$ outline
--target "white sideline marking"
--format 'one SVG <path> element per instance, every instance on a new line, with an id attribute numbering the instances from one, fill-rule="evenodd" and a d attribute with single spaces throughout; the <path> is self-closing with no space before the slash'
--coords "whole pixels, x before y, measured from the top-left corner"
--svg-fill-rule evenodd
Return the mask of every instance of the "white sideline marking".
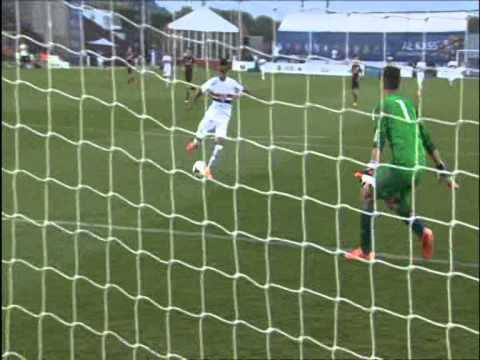
<path id="1" fill-rule="evenodd" d="M 381 258 L 397 260 L 409 260 L 410 256 L 399 255 L 388 253 L 376 253 L 376 257 Z M 142 228 L 142 232 L 149 233 L 155 233 L 168 234 L 171 230 L 165 228 Z M 81 222 L 79 226 L 94 228 L 108 229 L 110 227 L 106 224 L 94 223 L 85 223 Z M 190 231 L 174 230 L 175 234 L 193 237 L 197 237 L 201 236 L 201 232 Z M 465 267 L 479 269 L 479 263 L 464 262 L 458 261 L 453 261 L 454 264 Z M 138 228 L 134 227 L 117 225 L 112 225 L 111 228 L 119 230 L 132 231 L 138 232 Z M 207 237 L 225 240 L 230 240 L 232 236 L 206 233 Z M 50 221 L 62 225 L 77 225 L 77 222 L 72 221 L 52 220 Z M 430 259 L 429 263 L 441 264 L 448 265 L 450 261 L 442 259 Z M 294 245 L 287 244 L 279 240 L 271 240 L 269 244 L 283 246 L 294 247 Z M 255 243 L 262 243 L 258 240 L 242 236 L 238 236 L 237 239 L 243 241 Z M 413 261 L 418 262 L 424 262 L 423 258 L 413 257 Z M 11 221 L 13 218 L 4 218 L 3 216 L 2 221 Z M 25 219 L 15 219 L 19 222 L 27 222 Z M 331 250 L 335 250 L 335 248 L 328 248 Z M 34 221 L 41 222 L 41 220 L 36 220 Z"/>

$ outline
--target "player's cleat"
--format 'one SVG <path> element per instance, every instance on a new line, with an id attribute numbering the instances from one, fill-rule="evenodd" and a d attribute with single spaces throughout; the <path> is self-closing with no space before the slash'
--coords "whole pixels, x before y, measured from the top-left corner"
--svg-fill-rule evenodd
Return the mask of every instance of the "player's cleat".
<path id="1" fill-rule="evenodd" d="M 198 148 L 198 142 L 191 141 L 193 142 L 188 143 L 186 147 L 186 149 L 189 154 L 193 154 Z"/>
<path id="2" fill-rule="evenodd" d="M 357 260 L 364 259 L 362 260 L 372 261 L 376 258 L 374 252 L 370 252 L 369 254 L 365 254 L 361 248 L 357 248 L 345 254 L 345 258 L 348 260 Z"/>
<path id="3" fill-rule="evenodd" d="M 423 250 L 423 258 L 426 260 L 432 259 L 431 258 L 433 254 L 434 240 L 434 235 L 432 230 L 426 227 L 425 226 L 422 238 Z"/>
<path id="4" fill-rule="evenodd" d="M 456 183 L 454 177 L 443 172 L 444 173 L 437 173 L 437 178 L 440 183 L 442 183 L 446 184 L 449 189 L 457 189 L 460 187 L 458 183 Z M 441 171 L 447 171 L 447 165 L 443 162 L 436 166 L 437 169 Z"/>
<path id="5" fill-rule="evenodd" d="M 212 180 L 213 180 L 213 175 L 209 167 L 206 167 L 205 170 L 204 175 L 207 179 Z"/>
<path id="6" fill-rule="evenodd" d="M 352 106 L 353 104 L 353 107 L 357 107 L 357 102 L 353 102 Z"/>
<path id="7" fill-rule="evenodd" d="M 460 185 L 454 181 L 453 177 L 449 176 L 441 175 L 438 178 L 439 182 L 442 183 L 446 184 L 449 189 L 459 189 L 460 187 Z"/>

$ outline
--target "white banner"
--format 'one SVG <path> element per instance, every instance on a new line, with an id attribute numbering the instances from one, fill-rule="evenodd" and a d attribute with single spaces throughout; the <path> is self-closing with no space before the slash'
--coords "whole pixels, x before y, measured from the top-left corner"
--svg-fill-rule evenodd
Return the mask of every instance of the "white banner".
<path id="1" fill-rule="evenodd" d="M 443 78 L 451 80 L 460 79 L 464 78 L 463 77 L 463 73 L 466 69 L 462 67 L 457 68 L 439 67 L 437 69 L 437 78 Z"/>
<path id="2" fill-rule="evenodd" d="M 274 73 L 297 74 L 322 75 L 341 76 L 351 76 L 351 64 L 327 63 L 317 61 L 310 61 L 312 62 L 300 63 L 288 63 L 278 62 L 274 63 L 270 62 L 265 63 L 262 70 L 266 73 Z"/>
<path id="3" fill-rule="evenodd" d="M 242 71 L 247 71 L 255 69 L 255 62 L 251 61 L 241 61 L 233 60 L 232 66 L 232 70 L 235 71 L 244 72 Z"/>

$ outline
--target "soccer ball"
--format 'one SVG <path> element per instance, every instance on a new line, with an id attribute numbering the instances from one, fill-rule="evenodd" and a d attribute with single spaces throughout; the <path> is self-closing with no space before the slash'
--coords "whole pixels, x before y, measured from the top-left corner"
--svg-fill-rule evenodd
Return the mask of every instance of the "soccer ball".
<path id="1" fill-rule="evenodd" d="M 199 177 L 203 177 L 206 167 L 206 163 L 203 161 L 196 161 L 193 166 L 192 171 L 195 176 Z"/>

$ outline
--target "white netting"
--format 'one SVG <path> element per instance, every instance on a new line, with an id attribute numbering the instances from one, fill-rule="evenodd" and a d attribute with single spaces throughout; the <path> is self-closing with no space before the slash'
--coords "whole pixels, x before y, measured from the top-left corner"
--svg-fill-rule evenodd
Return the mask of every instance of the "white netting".
<path id="1" fill-rule="evenodd" d="M 458 50 L 456 56 L 456 65 L 463 68 L 466 75 L 469 76 L 478 78 L 479 76 L 480 57 L 478 49 L 470 49 L 468 50 Z"/>
<path id="2" fill-rule="evenodd" d="M 177 85 L 189 85 L 174 74 L 170 88 L 171 108 L 164 111 L 171 116 L 171 126 L 148 112 L 145 81 L 147 75 L 165 81 L 158 73 L 141 62 L 139 68 L 131 68 L 140 75 L 141 111 L 136 111 L 118 99 L 115 66 L 111 67 L 111 100 L 88 93 L 85 74 L 85 58 L 80 56 L 80 76 L 80 96 L 54 87 L 51 66 L 47 66 L 47 86 L 43 87 L 22 78 L 22 72 L 17 65 L 12 78 L 2 73 L 2 83 L 13 87 L 15 119 L 3 118 L 2 127 L 14 132 L 15 152 L 13 156 L 13 167 L 2 167 L 2 173 L 11 177 L 12 208 L 9 212 L 2 210 L 3 221 L 11 227 L 10 236 L 3 239 L 10 244 L 10 251 L 3 253 L 2 260 L 7 286 L 2 308 L 5 320 L 3 357 L 26 358 L 11 337 L 13 326 L 12 313 L 17 312 L 38 320 L 37 336 L 38 358 L 43 358 L 45 338 L 53 335 L 45 332 L 43 324 L 46 319 L 53 319 L 69 329 L 69 356 L 74 359 L 86 350 L 77 348 L 75 331 L 81 328 L 101 339 L 102 358 L 107 358 L 109 352 L 108 337 L 113 337 L 133 352 L 132 357 L 137 359 L 137 351 L 145 351 L 155 358 L 188 358 L 183 352 L 172 350 L 171 317 L 173 312 L 198 320 L 198 357 L 205 358 L 205 321 L 213 319 L 231 328 L 232 342 L 229 351 L 217 355 L 238 358 L 238 326 L 242 325 L 259 334 L 265 335 L 265 354 L 271 359 L 272 335 L 280 335 L 298 344 L 298 358 L 305 358 L 304 347 L 309 344 L 330 352 L 332 357 L 383 358 L 377 349 L 376 314 L 384 314 L 407 322 L 407 353 L 410 358 L 415 356 L 412 347 L 411 321 L 418 320 L 444 330 L 447 357 L 452 359 L 451 331 L 459 329 L 478 337 L 479 330 L 471 326 L 456 322 L 452 302 L 451 281 L 458 278 L 478 286 L 479 276 L 456 270 L 454 258 L 454 229 L 461 227 L 478 233 L 479 226 L 457 219 L 456 190 L 451 190 L 452 212 L 448 221 L 422 216 L 417 218 L 448 228 L 448 271 L 440 271 L 417 261 L 413 254 L 413 233 L 409 230 L 409 255 L 382 254 L 373 262 L 368 262 L 371 305 L 366 306 L 343 295 L 341 261 L 347 250 L 341 240 L 342 210 L 348 210 L 360 215 L 364 211 L 345 202 L 342 195 L 345 191 L 341 166 L 345 162 L 361 167 L 368 165 L 362 160 L 345 155 L 343 138 L 344 116 L 351 113 L 370 121 L 372 113 L 348 107 L 347 79 L 342 78 L 341 109 L 311 101 L 311 76 L 306 76 L 305 102 L 300 104 L 276 99 L 276 75 L 271 74 L 269 85 L 270 98 L 266 100 L 247 95 L 250 100 L 268 109 L 268 142 L 263 142 L 254 136 L 241 136 L 243 100 L 236 104 L 237 136 L 227 138 L 236 144 L 229 151 L 235 152 L 235 180 L 232 186 L 220 178 L 214 180 L 215 186 L 233 191 L 233 227 L 229 228 L 209 218 L 207 182 L 192 175 L 189 170 L 177 165 L 178 157 L 175 146 L 177 134 L 194 135 L 193 130 L 177 125 L 176 100 Z M 448 299 L 448 322 L 440 322 L 415 312 L 411 276 L 416 271 L 446 279 Z M 408 285 L 408 314 L 376 305 L 375 272 L 379 266 L 406 273 Z M 369 315 L 370 347 L 361 353 L 340 342 L 338 324 L 342 303 Z M 315 109 L 338 115 L 338 155 L 332 155 L 309 148 L 308 128 L 310 112 Z M 307 160 L 310 156 L 334 162 L 337 194 L 336 202 L 332 203 L 311 196 L 307 189 Z M 243 230 L 239 218 L 239 193 L 242 189 L 267 197 L 267 230 L 265 238 Z M 306 253 L 310 248 L 333 257 L 335 280 L 335 296 L 305 286 Z M 103 56 L 85 48 L 81 20 L 81 50 L 75 51 L 52 40 L 52 25 L 56 20 L 51 13 L 52 2 L 45 2 L 49 35 L 46 44 L 22 33 L 20 24 L 21 2 L 15 1 L 16 31 L 2 31 L 2 41 L 14 41 L 17 49 L 22 40 L 46 49 L 49 55 L 55 48 L 76 55 Z M 301 252 L 298 288 L 288 287 L 271 280 L 271 245 L 299 248 Z M 193 312 L 173 303 L 172 268 L 176 264 L 200 274 L 200 312 Z M 305 332 L 304 319 L 312 315 L 304 312 L 304 295 L 329 301 L 334 307 L 331 344 Z M 301 241 L 277 236 L 273 230 L 272 203 L 274 196 L 299 202 L 301 209 Z M 303 193 L 299 195 L 275 189 L 273 151 L 280 151 L 302 158 L 301 178 Z M 241 181 L 240 147 L 244 143 L 267 152 L 268 166 L 264 176 L 268 177 L 268 190 L 255 188 Z M 177 173 L 202 183 L 203 220 L 199 221 L 183 214 L 176 207 L 174 177 Z M 232 281 L 234 320 L 207 310 L 205 276 L 211 272 Z M 212 44 L 224 49 L 256 51 L 246 46 L 239 47 L 208 37 L 200 40 L 185 38 L 155 28 L 145 22 L 145 5 L 142 0 L 140 21 L 136 22 L 122 15 L 114 14 L 140 31 L 140 53 L 145 54 L 145 33 L 147 29 L 166 38 L 186 41 L 200 46 L 206 54 L 206 74 L 210 74 L 208 56 Z M 162 353 L 142 342 L 139 308 L 140 301 L 145 301 L 165 313 L 165 348 Z M 79 238 L 83 233 L 105 244 L 105 283 L 79 273 L 80 244 Z M 325 246 L 312 240 L 308 234 L 306 208 L 311 203 L 335 211 L 335 247 Z M 200 235 L 202 253 L 200 266 L 175 257 L 175 220 L 180 220 L 202 228 Z M 16 263 L 41 274 L 40 309 L 36 311 L 17 304 L 14 295 L 17 280 L 13 274 Z M 80 279 L 103 292 L 103 326 L 96 328 L 78 319 L 77 288 Z M 262 328 L 246 320 L 239 310 L 238 280 L 244 280 L 264 292 L 267 326 Z M 454 161 L 451 176 L 467 178 L 478 183 L 479 174 L 461 169 L 459 162 L 461 127 L 467 125 L 478 128 L 478 120 L 463 117 L 464 82 L 462 78 L 459 88 L 459 119 L 454 122 L 421 116 L 422 121 L 455 129 Z M 110 109 L 110 146 L 84 138 L 85 104 L 89 99 Z M 275 141 L 275 107 L 297 109 L 303 112 L 302 126 L 304 130 L 299 148 L 288 147 L 288 142 Z M 52 140 L 60 140 L 77 148 L 77 185 L 71 185 L 53 175 L 51 160 Z M 110 293 L 113 288 L 133 302 L 134 341 L 130 341 L 112 329 L 109 311 Z M 78 138 L 71 138 L 53 129 L 52 95 L 62 96 L 79 103 Z M 48 228 L 54 228 L 74 238 L 74 274 L 51 265 L 48 256 Z M 131 292 L 112 281 L 110 271 L 111 261 L 110 247 L 114 242 L 135 257 L 136 292 Z M 71 283 L 72 316 L 70 321 L 47 309 L 49 299 L 45 285 L 47 273 L 54 273 Z M 83 182 L 83 149 L 86 145 L 101 153 L 108 153 L 108 193 Z M 22 121 L 20 105 L 20 86 L 46 95 L 47 121 L 44 132 Z M 38 220 L 19 210 L 17 178 L 20 174 L 43 185 L 44 217 Z M 118 152 L 138 165 L 139 201 L 135 202 L 116 190 L 114 172 L 114 156 Z M 299 332 L 275 325 L 271 304 L 272 290 L 298 296 Z M 150 165 L 160 173 L 169 176 L 170 198 L 170 213 L 158 208 L 144 195 L 144 165 Z M 142 257 L 147 257 L 166 268 L 167 306 L 158 302 L 143 292 Z M 23 168 L 20 162 L 20 138 L 23 132 L 45 140 L 45 175 L 41 176 Z M 211 226 L 220 231 L 222 241 L 231 241 L 235 272 L 229 273 L 208 263 L 207 258 L 207 229 Z M 261 282 L 241 271 L 238 244 L 246 239 L 264 244 L 265 281 Z M 115 142 L 116 109 L 121 109 L 139 121 L 140 156 Z M 170 168 L 149 157 L 145 148 L 145 120 L 153 122 L 157 128 L 169 133 Z M 18 242 L 27 240 L 18 236 L 18 227 L 22 222 L 41 229 L 43 264 L 36 264 L 16 254 Z M 130 229 L 137 233 L 137 248 L 114 233 L 114 200 L 120 200 L 137 212 L 136 226 Z M 49 190 L 52 184 L 75 193 L 75 221 L 51 218 Z M 107 224 L 95 224 L 82 222 L 81 190 L 87 190 L 107 200 Z M 144 230 L 168 236 L 170 252 L 162 258 L 143 248 Z M 142 212 L 147 209 L 169 222 L 169 229 L 145 229 Z M 374 217 L 380 216 L 392 219 L 413 221 L 379 209 L 375 206 Z M 117 55 L 114 46 L 111 56 L 105 56 L 106 61 L 118 61 L 130 66 L 125 59 Z M 65 3 L 65 7 L 82 11 L 90 6 Z M 172 52 L 175 63 L 177 41 L 172 41 Z M 106 227 L 106 236 L 101 236 L 94 230 Z M 115 44 L 116 36 L 110 30 L 110 41 Z M 115 3 L 110 1 L 110 11 L 115 12 Z M 425 167 L 428 172 L 435 173 L 437 169 Z M 243 77 L 239 71 L 238 76 L 240 83 Z M 271 56 L 257 51 L 263 57 Z"/>

